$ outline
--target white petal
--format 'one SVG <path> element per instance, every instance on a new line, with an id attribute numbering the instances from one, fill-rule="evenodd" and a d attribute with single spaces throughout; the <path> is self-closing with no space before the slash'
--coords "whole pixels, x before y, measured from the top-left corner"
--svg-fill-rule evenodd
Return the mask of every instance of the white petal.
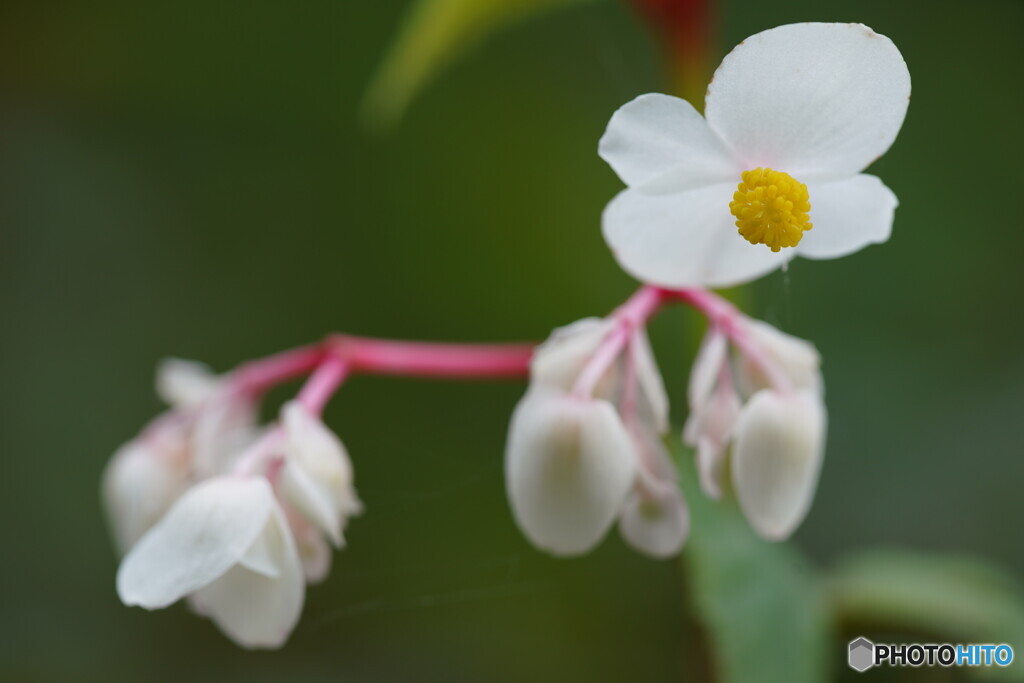
<path id="1" fill-rule="evenodd" d="M 193 487 L 180 498 L 159 523 L 150 530 L 131 550 L 122 562 L 117 575 L 117 587 L 120 598 L 127 605 L 138 605 L 150 609 L 164 607 L 217 579 L 245 555 L 265 524 L 271 510 L 276 505 L 270 485 L 262 478 L 235 478 L 222 477 L 207 480 Z"/>
<path id="2" fill-rule="evenodd" d="M 121 554 L 126 553 L 164 514 L 187 487 L 188 472 L 187 461 L 181 448 L 166 449 L 162 447 L 166 439 L 140 439 L 123 445 L 111 459 L 104 472 L 102 490 L 109 521 Z"/>
<path id="3" fill-rule="evenodd" d="M 644 496 L 634 492 L 627 501 L 620 520 L 620 532 L 626 542 L 636 550 L 657 558 L 666 558 L 679 554 L 690 531 L 690 518 L 688 509 L 678 489 L 673 485 L 656 497 Z"/>
<path id="4" fill-rule="evenodd" d="M 726 56 L 708 88 L 705 108 L 707 121 L 748 168 L 763 166 L 786 172 L 805 183 L 812 180 L 845 177 L 861 171 L 890 147 L 903 123 L 910 97 L 910 76 L 902 56 L 891 40 L 860 24 L 801 23 L 777 27 L 749 37 Z"/>
<path id="5" fill-rule="evenodd" d="M 746 331 L 769 361 L 775 364 L 797 389 L 808 389 L 818 393 L 822 392 L 824 387 L 820 369 L 821 358 L 815 346 L 810 342 L 783 332 L 773 326 L 758 320 L 746 319 Z M 738 366 L 739 385 L 747 397 L 759 390 L 771 387 L 771 382 L 761 365 L 752 362 L 749 357 L 744 356 Z"/>
<path id="6" fill-rule="evenodd" d="M 506 485 L 514 517 L 524 534 L 537 546 L 558 555 L 583 554 L 600 541 L 620 511 L 635 476 L 635 456 L 629 437 L 612 405 L 603 400 L 583 401 L 544 392 L 532 391 L 520 402 L 513 415 L 506 452 Z"/>
<path id="7" fill-rule="evenodd" d="M 199 362 L 168 357 L 160 362 L 157 369 L 156 387 L 158 395 L 167 403 L 175 408 L 185 408 L 197 405 L 209 398 L 221 388 L 221 380 L 204 364 Z"/>
<path id="8" fill-rule="evenodd" d="M 240 645 L 249 648 L 279 648 L 287 639 L 298 620 L 304 600 L 304 573 L 290 531 L 280 508 L 274 504 L 260 536 L 268 555 L 279 570 L 275 577 L 252 571 L 242 564 L 236 565 L 218 579 L 197 592 L 194 601 L 227 635 Z"/>
<path id="9" fill-rule="evenodd" d="M 599 345 L 615 326 L 615 322 L 609 319 L 591 317 L 576 321 L 568 325 L 554 330 L 547 340 L 536 348 L 531 363 L 531 384 L 568 392 Z"/>
<path id="10" fill-rule="evenodd" d="M 646 329 L 642 327 L 633 333 L 630 343 L 630 359 L 633 363 L 638 392 L 638 406 L 640 419 L 648 424 L 656 434 L 662 434 L 667 431 L 669 424 L 669 403 L 662 376 L 656 362 Z"/>
<path id="11" fill-rule="evenodd" d="M 779 267 L 796 254 L 791 248 L 775 253 L 764 245 L 753 245 L 739 235 L 729 208 L 736 184 L 721 184 L 674 194 L 651 195 L 627 188 L 609 203 L 602 216 L 604 236 L 618 262 L 628 272 L 642 281 L 666 287 L 726 287 L 752 280 Z"/>
<path id="12" fill-rule="evenodd" d="M 814 496 L 823 456 L 826 427 L 826 413 L 819 396 L 807 391 L 785 396 L 766 389 L 754 395 L 743 410 L 737 424 L 731 462 L 734 487 L 742 510 L 754 529 L 766 539 L 779 540 L 787 538 L 799 525 L 809 509 Z"/>
<path id="13" fill-rule="evenodd" d="M 814 227 L 805 233 L 796 250 L 800 256 L 816 259 L 831 259 L 855 252 L 871 244 L 883 243 L 888 240 L 891 233 L 895 209 L 899 203 L 894 193 L 875 176 L 861 174 L 845 180 L 809 185 L 811 204 L 810 219 Z"/>
<path id="14" fill-rule="evenodd" d="M 711 396 L 711 392 L 718 382 L 726 357 L 728 346 L 727 340 L 724 334 L 716 328 L 712 328 L 706 333 L 695 359 L 690 373 L 688 389 L 688 399 L 691 413 L 699 411 Z"/>
<path id="15" fill-rule="evenodd" d="M 613 115 L 599 143 L 599 154 L 628 186 L 645 185 L 653 181 L 659 185 L 671 185 L 676 191 L 737 179 L 742 170 L 732 158 L 724 145 L 697 111 L 685 100 L 661 94 L 645 94 L 620 107 Z"/>

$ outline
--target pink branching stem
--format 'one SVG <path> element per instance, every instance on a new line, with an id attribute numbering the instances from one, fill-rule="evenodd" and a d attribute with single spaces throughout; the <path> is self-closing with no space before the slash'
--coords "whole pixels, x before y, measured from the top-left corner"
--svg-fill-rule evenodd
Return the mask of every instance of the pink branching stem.
<path id="1" fill-rule="evenodd" d="M 281 383 L 309 373 L 322 363 L 327 355 L 327 350 L 322 343 L 288 350 L 257 360 L 242 364 L 232 374 L 232 381 L 237 391 L 243 393 L 258 394 L 268 390 Z"/>
<path id="2" fill-rule="evenodd" d="M 533 344 L 453 344 L 395 341 L 337 334 L 318 344 L 301 347 L 244 364 L 232 373 L 234 388 L 241 393 L 259 394 L 281 383 L 314 372 L 298 398 L 313 412 L 319 414 L 330 397 L 350 374 L 394 375 L 454 379 L 506 379 L 527 377 L 534 348 Z M 762 368 L 780 389 L 788 384 L 775 366 L 749 337 L 742 314 L 731 304 L 713 293 L 699 289 L 667 289 L 648 285 L 640 288 L 610 316 L 618 323 L 603 341 L 579 377 L 573 391 L 576 396 L 590 396 L 605 373 L 629 344 L 633 333 L 644 326 L 665 304 L 675 301 L 687 304 L 705 315 L 711 324 L 721 329 L 742 352 Z"/>
<path id="3" fill-rule="evenodd" d="M 527 377 L 534 348 L 533 344 L 453 344 L 406 342 L 338 335 L 334 335 L 327 341 L 331 354 L 348 362 L 353 373 L 459 379 L 494 379 Z"/>
<path id="4" fill-rule="evenodd" d="M 573 395 L 579 398 L 586 398 L 592 396 L 598 384 L 607 371 L 627 346 L 634 331 L 643 327 L 646 323 L 662 306 L 669 298 L 665 291 L 654 287 L 644 286 L 639 289 L 623 304 L 612 313 L 611 317 L 617 324 L 608 334 L 597 349 L 584 368 L 573 387 Z"/>
<path id="5" fill-rule="evenodd" d="M 739 350 L 752 362 L 759 366 L 776 389 L 782 392 L 792 391 L 792 383 L 777 365 L 751 337 L 746 324 L 746 317 L 728 301 L 708 291 L 700 289 L 679 289 L 677 290 L 663 290 L 665 295 L 687 304 L 702 313 L 708 320 L 710 324 L 720 329 Z"/>

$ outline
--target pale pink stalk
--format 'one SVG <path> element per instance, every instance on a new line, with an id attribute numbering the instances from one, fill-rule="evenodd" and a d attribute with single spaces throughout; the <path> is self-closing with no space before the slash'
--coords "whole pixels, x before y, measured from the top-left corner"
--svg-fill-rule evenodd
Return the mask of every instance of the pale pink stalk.
<path id="1" fill-rule="evenodd" d="M 314 372 L 300 390 L 297 399 L 313 415 L 321 415 L 326 404 L 344 381 L 349 373 L 350 367 L 349 362 L 337 356 L 329 356 Z"/>

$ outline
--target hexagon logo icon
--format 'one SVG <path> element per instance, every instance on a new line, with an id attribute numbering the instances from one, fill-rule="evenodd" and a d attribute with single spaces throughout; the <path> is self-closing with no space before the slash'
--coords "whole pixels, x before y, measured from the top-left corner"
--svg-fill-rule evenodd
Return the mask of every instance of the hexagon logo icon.
<path id="1" fill-rule="evenodd" d="M 874 644 L 870 641 L 863 637 L 859 637 L 849 643 L 848 663 L 851 668 L 859 672 L 863 672 L 870 668 L 874 665 Z"/>

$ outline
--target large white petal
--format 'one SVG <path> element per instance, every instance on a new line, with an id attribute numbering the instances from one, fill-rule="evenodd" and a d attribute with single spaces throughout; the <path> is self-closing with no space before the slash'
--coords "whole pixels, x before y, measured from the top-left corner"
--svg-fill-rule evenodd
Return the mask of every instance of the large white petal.
<path id="1" fill-rule="evenodd" d="M 202 608 L 202 612 L 211 619 L 231 638 L 239 645 L 250 648 L 279 648 L 287 639 L 299 618 L 304 600 L 304 572 L 291 533 L 280 508 L 274 504 L 258 540 L 262 542 L 266 554 L 277 569 L 277 573 L 269 577 L 265 572 L 253 571 L 244 564 L 236 565 L 218 579 L 197 592 L 195 600 Z"/>
<path id="2" fill-rule="evenodd" d="M 729 207 L 736 184 L 719 184 L 713 186 L 672 194 L 650 194 L 631 189 L 624 190 L 607 205 L 602 218 L 604 236 L 618 262 L 628 272 L 642 281 L 666 287 L 726 287 L 749 281 L 773 270 L 795 256 L 795 250 L 784 249 L 776 253 L 764 245 L 748 243 L 738 232 Z"/>
<path id="3" fill-rule="evenodd" d="M 909 101 L 911 87 L 908 69 L 893 41 L 860 24 L 804 23 L 776 27 L 749 37 L 724 58 L 708 88 L 705 110 L 707 121 L 748 168 L 765 166 L 789 173 L 801 181 L 845 177 L 861 171 L 891 146 L 903 122 Z"/>
<path id="4" fill-rule="evenodd" d="M 737 422 L 731 463 L 734 487 L 742 510 L 750 523 L 761 536 L 771 540 L 785 539 L 797 528 L 809 509 L 814 496 L 823 456 L 826 428 L 826 413 L 820 398 L 815 392 L 807 391 L 784 395 L 768 390 L 756 393 L 744 408 Z"/>
<path id="5" fill-rule="evenodd" d="M 620 519 L 619 529 L 625 541 L 636 550 L 657 558 L 666 558 L 679 554 L 690 531 L 690 517 L 688 509 L 678 489 L 672 484 L 657 496 L 644 496 L 634 492 L 627 501 Z"/>
<path id="6" fill-rule="evenodd" d="M 513 515 L 524 534 L 537 546 L 558 555 L 583 554 L 599 542 L 620 512 L 635 475 L 635 452 L 625 429 L 611 404 L 600 400 L 585 401 L 541 391 L 531 391 L 520 403 L 513 414 L 506 452 L 506 484 Z"/>
<path id="7" fill-rule="evenodd" d="M 629 187 L 653 183 L 681 190 L 732 180 L 743 170 L 731 157 L 723 143 L 709 127 L 703 117 L 685 100 L 667 95 L 651 93 L 640 96 L 619 108 L 613 115 L 599 143 L 599 154 Z"/>
<path id="8" fill-rule="evenodd" d="M 816 259 L 830 259 L 853 253 L 871 244 L 885 243 L 891 234 L 895 209 L 899 205 L 895 194 L 876 177 L 868 174 L 860 174 L 849 179 L 833 182 L 812 184 L 808 186 L 811 203 L 810 219 L 814 227 L 805 233 L 796 250 L 800 256 Z"/>
<path id="9" fill-rule="evenodd" d="M 239 478 L 219 477 L 197 484 L 180 498 L 159 523 L 147 532 L 122 561 L 117 577 L 117 592 L 125 605 L 139 605 L 149 609 L 162 608 L 217 579 L 246 555 L 276 505 L 270 485 L 262 478 Z"/>

